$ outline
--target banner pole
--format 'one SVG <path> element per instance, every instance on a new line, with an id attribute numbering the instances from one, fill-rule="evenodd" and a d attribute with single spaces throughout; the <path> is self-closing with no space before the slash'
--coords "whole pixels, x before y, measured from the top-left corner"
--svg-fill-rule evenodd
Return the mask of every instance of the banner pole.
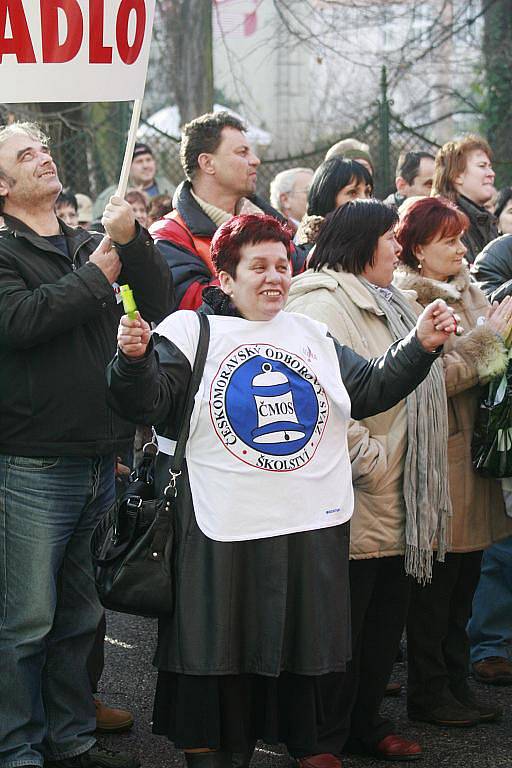
<path id="1" fill-rule="evenodd" d="M 127 189 L 134 148 L 136 140 L 136 135 L 140 120 L 142 105 L 142 99 L 135 99 L 134 101 L 129 132 L 126 145 L 122 168 L 116 194 L 118 196 L 124 198 Z"/>

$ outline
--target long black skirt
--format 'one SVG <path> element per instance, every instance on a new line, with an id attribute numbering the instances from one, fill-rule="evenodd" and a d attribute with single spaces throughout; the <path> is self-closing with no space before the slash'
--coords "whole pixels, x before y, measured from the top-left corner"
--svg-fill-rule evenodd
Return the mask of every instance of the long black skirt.
<path id="1" fill-rule="evenodd" d="M 326 752 L 338 752 L 338 746 L 335 734 L 330 741 L 327 726 L 330 720 L 329 704 L 333 690 L 341 685 L 343 672 L 335 672 L 319 676 L 300 675 L 284 672 L 276 678 L 253 674 L 210 676 L 196 676 L 159 671 L 153 715 L 153 733 L 168 737 L 180 749 L 204 748 L 219 749 L 236 752 L 247 752 L 253 749 L 258 738 L 269 744 L 285 743 L 291 756 L 299 757 Z M 321 743 L 317 740 L 320 726 L 324 735 Z"/>

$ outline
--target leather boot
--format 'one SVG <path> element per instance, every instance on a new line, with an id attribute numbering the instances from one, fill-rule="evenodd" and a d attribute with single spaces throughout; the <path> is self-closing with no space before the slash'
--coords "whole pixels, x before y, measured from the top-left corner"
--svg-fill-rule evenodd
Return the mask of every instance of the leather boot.
<path id="1" fill-rule="evenodd" d="M 96 710 L 96 731 L 99 733 L 118 733 L 128 730 L 133 726 L 134 720 L 132 714 L 127 710 L 108 707 L 95 697 L 94 701 Z"/>

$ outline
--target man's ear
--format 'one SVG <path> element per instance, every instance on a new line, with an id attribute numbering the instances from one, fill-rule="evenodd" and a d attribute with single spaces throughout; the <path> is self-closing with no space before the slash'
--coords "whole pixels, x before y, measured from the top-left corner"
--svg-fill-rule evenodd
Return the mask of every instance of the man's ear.
<path id="1" fill-rule="evenodd" d="M 405 193 L 410 185 L 407 182 L 403 177 L 399 176 L 400 177 L 396 177 L 395 182 L 396 188 L 398 193 Z"/>
<path id="2" fill-rule="evenodd" d="M 286 193 L 280 193 L 279 198 L 279 207 L 281 211 L 286 211 L 288 208 L 288 199 L 289 195 Z"/>
<path id="3" fill-rule="evenodd" d="M 8 195 L 10 187 L 9 186 L 8 182 L 0 175 L 0 196 L 5 197 Z"/>
<path id="4" fill-rule="evenodd" d="M 197 159 L 198 165 L 200 170 L 209 175 L 215 175 L 215 169 L 213 159 L 213 154 L 204 152 L 200 154 Z"/>

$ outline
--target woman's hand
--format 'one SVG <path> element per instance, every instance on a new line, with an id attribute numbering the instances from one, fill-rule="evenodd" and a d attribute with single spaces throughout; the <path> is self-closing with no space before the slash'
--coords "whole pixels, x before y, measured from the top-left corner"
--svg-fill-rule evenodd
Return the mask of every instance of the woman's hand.
<path id="1" fill-rule="evenodd" d="M 457 323 L 458 318 L 453 309 L 448 306 L 444 300 L 438 299 L 427 306 L 419 317 L 416 326 L 416 336 L 426 351 L 433 352 L 446 341 L 447 337 L 454 333 L 460 334 L 463 330 Z"/>
<path id="2" fill-rule="evenodd" d="M 491 329 L 502 337 L 506 343 L 512 330 L 512 296 L 506 296 L 501 303 L 494 302 L 489 310 L 486 323 Z"/>
<path id="3" fill-rule="evenodd" d="M 137 318 L 132 320 L 126 315 L 122 316 L 119 324 L 117 340 L 119 348 L 127 357 L 135 359 L 143 357 L 146 351 L 149 341 L 151 333 L 151 329 L 148 323 L 137 313 Z"/>

